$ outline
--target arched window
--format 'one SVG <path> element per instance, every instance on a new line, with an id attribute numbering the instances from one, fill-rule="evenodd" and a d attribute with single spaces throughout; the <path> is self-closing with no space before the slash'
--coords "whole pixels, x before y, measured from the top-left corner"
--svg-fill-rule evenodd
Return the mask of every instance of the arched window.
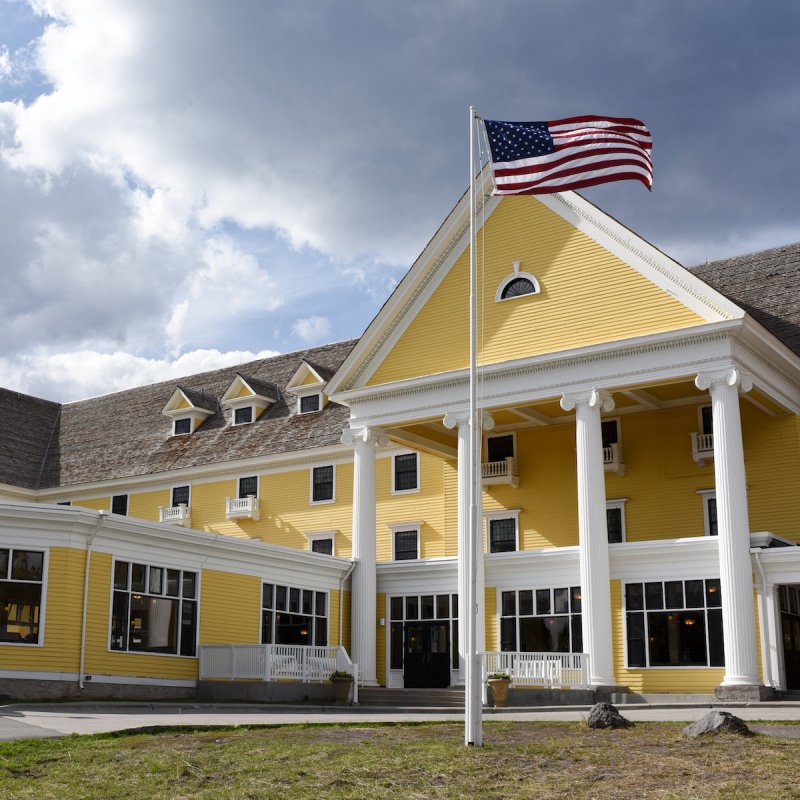
<path id="1" fill-rule="evenodd" d="M 532 281 L 526 278 L 520 277 L 516 277 L 505 285 L 501 293 L 501 299 L 506 299 L 523 295 L 536 293 L 536 289 Z"/>

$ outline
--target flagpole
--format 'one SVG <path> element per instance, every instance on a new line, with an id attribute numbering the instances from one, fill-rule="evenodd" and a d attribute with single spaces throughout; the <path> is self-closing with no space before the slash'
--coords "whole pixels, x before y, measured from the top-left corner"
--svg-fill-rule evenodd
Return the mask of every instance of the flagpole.
<path id="1" fill-rule="evenodd" d="M 468 576 L 467 601 L 465 716 L 465 741 L 467 745 L 482 746 L 482 719 L 481 692 L 482 670 L 477 653 L 477 559 L 483 556 L 477 545 L 479 528 L 479 514 L 482 486 L 479 482 L 481 433 L 477 395 L 477 292 L 476 233 L 475 148 L 476 112 L 474 106 L 470 106 L 470 339 L 469 396 L 469 426 L 470 434 L 469 457 L 469 491 L 470 507 L 464 558 L 464 565 Z"/>

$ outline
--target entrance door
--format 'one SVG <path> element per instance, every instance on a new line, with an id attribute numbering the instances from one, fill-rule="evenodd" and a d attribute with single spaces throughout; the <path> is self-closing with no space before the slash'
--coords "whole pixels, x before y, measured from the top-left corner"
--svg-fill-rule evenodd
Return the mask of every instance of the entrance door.
<path id="1" fill-rule="evenodd" d="M 780 586 L 779 591 L 781 628 L 783 644 L 786 686 L 787 690 L 800 690 L 800 588 L 793 586 Z"/>
<path id="2" fill-rule="evenodd" d="M 406 622 L 404 628 L 404 687 L 409 688 L 447 688 L 450 684 L 450 657 L 449 622 Z"/>

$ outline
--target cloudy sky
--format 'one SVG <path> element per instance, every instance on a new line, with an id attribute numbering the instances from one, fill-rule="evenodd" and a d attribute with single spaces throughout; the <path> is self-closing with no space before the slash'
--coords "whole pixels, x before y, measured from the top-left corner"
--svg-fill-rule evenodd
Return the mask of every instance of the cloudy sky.
<path id="1" fill-rule="evenodd" d="M 307 0 L 0 0 L 0 386 L 65 401 L 360 334 L 467 185 L 467 106 L 497 119 L 548 119 L 587 113 L 640 117 L 654 132 L 655 185 L 651 195 L 636 182 L 587 189 L 586 196 L 686 265 L 799 240 L 798 138 L 800 127 L 800 4 L 792 0 L 638 0 L 491 0 Z"/>

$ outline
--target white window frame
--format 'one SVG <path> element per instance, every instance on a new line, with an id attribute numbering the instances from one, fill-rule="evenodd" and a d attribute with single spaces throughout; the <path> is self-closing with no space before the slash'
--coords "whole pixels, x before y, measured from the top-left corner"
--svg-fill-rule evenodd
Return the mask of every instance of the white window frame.
<path id="1" fill-rule="evenodd" d="M 236 498 L 241 500 L 240 489 L 242 480 L 248 478 L 256 477 L 256 490 L 255 497 L 260 499 L 260 488 L 261 478 L 260 474 L 247 473 L 249 474 L 237 476 L 236 483 Z"/>
<path id="2" fill-rule="evenodd" d="M 30 550 L 43 553 L 43 561 L 41 587 L 42 591 L 39 609 L 39 641 L 35 643 L 29 642 L 0 642 L 0 647 L 42 648 L 45 643 L 45 629 L 47 590 L 50 548 L 45 546 L 41 547 L 36 546 L 32 547 L 24 544 L 0 543 L 0 549 L 15 550 Z M 9 580 L 8 582 L 38 584 L 38 581 Z M 9 556 L 9 576 L 11 565 L 11 556 Z"/>
<path id="3" fill-rule="evenodd" d="M 258 643 L 271 645 L 274 643 L 262 643 L 263 627 L 263 615 L 265 610 L 269 610 L 274 615 L 282 610 L 276 609 L 274 600 L 275 594 L 275 587 L 280 586 L 287 589 L 287 609 L 285 613 L 300 616 L 310 616 L 302 613 L 302 591 L 309 591 L 313 592 L 313 600 L 314 612 L 316 609 L 316 593 L 320 593 L 326 596 L 325 606 L 327 611 L 324 617 L 315 613 L 311 614 L 314 635 L 310 637 L 313 641 L 316 636 L 316 619 L 324 618 L 326 622 L 326 645 L 312 645 L 310 646 L 323 647 L 331 647 L 332 634 L 331 627 L 332 623 L 331 590 L 298 585 L 290 582 L 283 578 L 268 578 L 262 577 L 259 599 L 258 634 Z M 288 612 L 288 592 L 293 589 L 301 591 L 301 612 Z M 264 584 L 269 584 L 273 586 L 273 604 L 270 610 L 264 607 Z M 273 615 L 272 637 L 274 641 L 276 631 Z"/>
<path id="4" fill-rule="evenodd" d="M 496 291 L 495 298 L 495 302 L 501 302 L 517 300 L 523 297 L 529 297 L 541 294 L 541 287 L 537 279 L 532 274 L 519 270 L 520 262 L 513 262 L 514 270 L 511 275 L 507 276 L 499 285 Z M 533 284 L 533 291 L 525 294 L 505 298 L 502 296 L 505 289 L 509 284 L 518 278 L 527 279 Z"/>
<path id="5" fill-rule="evenodd" d="M 316 391 L 312 392 L 306 392 L 297 396 L 297 415 L 304 415 L 322 412 L 324 405 L 323 393 L 320 391 Z M 313 396 L 317 396 L 319 400 L 318 409 L 311 411 L 302 411 L 302 399 Z"/>
<path id="6" fill-rule="evenodd" d="M 484 551 L 488 557 L 493 557 L 508 556 L 511 552 L 516 553 L 520 553 L 519 514 L 522 509 L 504 509 L 502 510 L 484 512 Z M 513 519 L 515 526 L 515 551 L 492 552 L 490 535 L 491 531 L 491 520 Z"/>
<path id="7" fill-rule="evenodd" d="M 621 432 L 622 432 L 621 420 L 621 416 L 612 416 L 608 417 L 601 417 L 601 439 L 602 437 L 602 424 L 608 422 L 614 422 L 616 426 L 617 438 L 617 445 L 621 446 L 622 442 Z"/>
<path id="8" fill-rule="evenodd" d="M 184 416 L 182 417 L 177 417 L 173 418 L 173 427 L 172 436 L 188 436 L 192 434 L 194 429 L 194 420 L 192 416 Z M 176 431 L 177 422 L 187 419 L 189 420 L 189 431 L 184 433 L 180 433 Z"/>
<path id="9" fill-rule="evenodd" d="M 339 531 L 335 529 L 321 531 L 309 532 L 303 533 L 307 540 L 307 552 L 313 552 L 312 546 L 313 542 L 322 540 L 331 539 L 332 541 L 332 555 L 335 556 L 336 552 L 336 535 Z"/>
<path id="10" fill-rule="evenodd" d="M 606 510 L 620 509 L 622 539 L 620 543 L 627 543 L 626 511 L 626 504 L 629 498 L 626 497 L 622 498 L 610 499 L 606 500 Z"/>
<path id="11" fill-rule="evenodd" d="M 712 410 L 712 417 L 713 415 L 713 404 L 709 402 L 703 402 L 697 406 L 697 415 L 698 433 L 702 435 L 706 434 L 703 421 L 703 409 L 707 408 Z M 713 424 L 711 430 L 707 432 L 713 435 Z"/>
<path id="12" fill-rule="evenodd" d="M 513 451 L 512 458 L 517 459 L 517 436 L 516 431 L 505 431 L 507 432 L 493 433 L 484 433 L 484 450 L 487 462 L 489 458 L 488 449 L 488 444 L 491 439 L 511 436 L 513 441 Z"/>
<path id="13" fill-rule="evenodd" d="M 238 427 L 255 423 L 257 416 L 257 412 L 255 404 L 243 404 L 232 407 L 231 416 L 231 427 Z M 250 408 L 251 410 L 251 420 L 246 422 L 236 422 L 236 415 L 239 410 Z"/>
<path id="14" fill-rule="evenodd" d="M 402 495 L 415 493 L 419 493 L 421 489 L 421 459 L 419 451 L 407 450 L 407 451 L 392 454 L 391 463 L 391 484 L 392 488 L 391 493 L 394 495 Z M 416 487 L 409 489 L 397 489 L 395 485 L 396 477 L 396 469 L 395 462 L 398 457 L 407 456 L 410 455 L 416 455 Z"/>
<path id="15" fill-rule="evenodd" d="M 713 500 L 716 501 L 716 489 L 702 489 L 695 492 L 702 497 L 703 511 L 704 536 L 711 537 L 710 529 L 709 506 L 709 500 Z M 717 523 L 717 535 L 711 538 L 717 538 L 719 533 L 718 522 Z"/>
<path id="16" fill-rule="evenodd" d="M 187 508 L 191 508 L 192 488 L 192 483 L 188 482 L 175 483 L 169 487 L 169 508 L 177 508 L 178 506 L 172 505 L 173 497 L 173 493 L 175 488 L 179 488 L 184 486 L 188 486 L 189 490 L 189 496 L 188 501 L 186 504 Z"/>
<path id="17" fill-rule="evenodd" d="M 332 504 L 336 502 L 336 465 L 332 463 L 328 463 L 326 464 L 320 464 L 313 466 L 309 469 L 309 503 L 312 505 L 319 505 Z M 331 467 L 333 471 L 333 478 L 332 495 L 331 499 L 319 500 L 314 500 L 314 470 L 320 468 L 324 468 L 327 467 Z"/>
<path id="18" fill-rule="evenodd" d="M 417 559 L 401 559 L 398 563 L 422 560 L 421 547 L 421 528 L 423 524 L 420 520 L 401 523 L 394 523 L 386 525 L 391 531 L 391 556 L 393 562 L 397 561 L 395 551 L 395 541 L 397 532 L 415 532 L 417 543 Z"/>

